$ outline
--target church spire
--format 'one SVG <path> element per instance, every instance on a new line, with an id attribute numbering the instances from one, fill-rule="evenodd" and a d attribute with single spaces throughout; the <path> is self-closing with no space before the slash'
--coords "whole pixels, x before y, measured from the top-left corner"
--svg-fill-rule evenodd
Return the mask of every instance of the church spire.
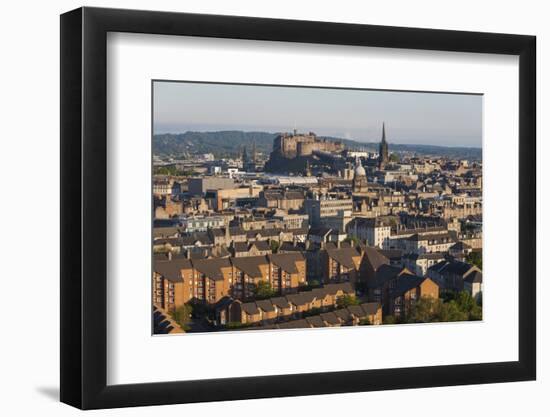
<path id="1" fill-rule="evenodd" d="M 388 144 L 386 140 L 385 123 L 383 122 L 382 134 L 382 138 L 380 143 L 379 146 L 379 168 L 380 170 L 384 170 L 386 164 L 388 163 L 389 159 Z"/>

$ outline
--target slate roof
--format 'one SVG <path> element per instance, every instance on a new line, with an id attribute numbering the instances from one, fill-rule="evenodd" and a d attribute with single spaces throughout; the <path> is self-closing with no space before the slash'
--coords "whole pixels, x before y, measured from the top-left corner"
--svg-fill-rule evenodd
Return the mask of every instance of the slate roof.
<path id="1" fill-rule="evenodd" d="M 319 315 L 315 315 L 317 316 L 311 316 L 306 318 L 307 323 L 311 325 L 312 327 L 316 328 L 327 327 L 327 326 L 324 322 Z"/>
<path id="2" fill-rule="evenodd" d="M 324 236 L 328 235 L 331 231 L 332 229 L 327 227 L 321 226 L 317 226 L 319 227 L 313 227 L 309 229 L 309 235 Z"/>
<path id="3" fill-rule="evenodd" d="M 391 262 L 385 255 L 381 253 L 376 249 L 372 247 L 364 247 L 364 256 L 375 272 L 379 267 L 383 265 L 387 265 Z"/>
<path id="4" fill-rule="evenodd" d="M 323 321 L 331 325 L 338 325 L 341 323 L 337 315 L 333 312 L 329 312 L 327 313 L 321 313 L 320 316 Z"/>
<path id="5" fill-rule="evenodd" d="M 209 278 L 216 280 L 223 280 L 223 275 L 221 269 L 224 268 L 231 267 L 230 259 L 226 258 L 213 258 L 209 259 L 204 259 L 192 260 L 192 264 L 195 269 Z"/>
<path id="6" fill-rule="evenodd" d="M 470 284 L 475 283 L 482 283 L 482 272 L 481 272 L 477 270 L 474 270 L 469 273 L 468 273 L 464 279 L 464 281 L 470 283 Z"/>
<path id="7" fill-rule="evenodd" d="M 232 263 L 236 268 L 245 273 L 249 276 L 255 278 L 261 278 L 263 277 L 262 273 L 260 269 L 260 265 L 267 265 L 268 261 L 264 255 L 256 256 L 242 257 L 231 258 Z"/>
<path id="8" fill-rule="evenodd" d="M 308 304 L 308 297 L 304 296 L 301 292 L 297 294 L 290 294 L 286 296 L 286 299 L 291 303 L 296 306 L 302 306 Z"/>
<path id="9" fill-rule="evenodd" d="M 350 321 L 352 319 L 352 315 L 351 314 L 347 308 L 343 308 L 345 309 L 338 309 L 333 312 L 335 315 L 343 321 L 346 322 Z"/>
<path id="10" fill-rule="evenodd" d="M 290 307 L 289 301 L 284 297 L 274 297 L 269 300 L 271 303 L 282 309 L 285 309 Z"/>
<path id="11" fill-rule="evenodd" d="M 471 249 L 471 246 L 462 241 L 459 241 L 450 247 L 450 249 L 457 250 L 464 250 Z"/>
<path id="12" fill-rule="evenodd" d="M 181 273 L 182 269 L 191 269 L 191 263 L 188 259 L 184 258 L 178 258 L 178 259 L 159 261 L 154 261 L 154 271 L 161 275 L 166 279 L 173 282 L 182 282 Z"/>
<path id="13" fill-rule="evenodd" d="M 372 315 L 376 314 L 380 306 L 380 304 L 376 302 L 372 302 L 368 303 L 364 303 L 360 305 L 364 312 L 368 315 Z"/>
<path id="14" fill-rule="evenodd" d="M 270 300 L 259 300 L 255 302 L 257 306 L 258 307 L 265 312 L 273 312 L 275 311 L 275 307 L 274 306 Z"/>
<path id="15" fill-rule="evenodd" d="M 426 253 L 420 254 L 412 253 L 406 256 L 409 259 L 415 261 L 419 259 L 433 259 L 431 260 L 438 259 L 443 259 L 445 258 L 445 254 L 437 252 L 433 252 L 431 253 Z"/>
<path id="16" fill-rule="evenodd" d="M 280 245 L 279 249 L 279 253 L 286 252 L 298 252 L 305 251 L 305 243 L 301 242 L 297 242 L 296 245 L 292 242 L 284 242 Z"/>
<path id="17" fill-rule="evenodd" d="M 367 283 L 369 288 L 377 288 L 383 286 L 387 282 L 397 277 L 404 269 L 400 267 L 389 265 L 381 265 L 375 274 L 374 280 L 372 280 Z"/>
<path id="18" fill-rule="evenodd" d="M 255 302 L 246 302 L 248 303 L 244 303 L 241 305 L 241 309 L 247 314 L 250 315 L 254 315 L 259 313 L 258 307 L 257 306 Z"/>
<path id="19" fill-rule="evenodd" d="M 408 291 L 412 289 L 417 287 L 429 278 L 425 277 L 419 277 L 415 275 L 404 274 L 397 279 L 395 287 L 391 291 L 391 296 L 396 297 L 402 295 Z"/>
<path id="20" fill-rule="evenodd" d="M 300 253 L 283 253 L 281 254 L 272 254 L 268 255 L 271 262 L 280 268 L 284 271 L 291 274 L 298 273 L 298 268 L 297 270 L 296 262 L 300 261 L 304 261 L 304 256 Z"/>
<path id="21" fill-rule="evenodd" d="M 349 312 L 351 314 L 357 317 L 363 317 L 366 315 L 365 312 L 360 305 L 350 305 L 352 306 L 348 306 L 347 309 Z"/>
<path id="22" fill-rule="evenodd" d="M 397 261 L 401 259 L 403 253 L 401 250 L 397 249 L 377 249 L 378 252 L 382 255 L 391 260 L 397 260 Z"/>
<path id="23" fill-rule="evenodd" d="M 355 248 L 340 248 L 336 249 L 327 249 L 326 252 L 329 257 L 335 260 L 335 261 L 349 269 L 357 269 L 356 265 L 353 259 L 355 257 L 360 257 L 360 255 Z"/>
<path id="24" fill-rule="evenodd" d="M 408 238 L 408 240 L 413 241 L 421 241 L 434 240 L 440 242 L 445 240 L 449 242 L 449 241 L 453 241 L 457 238 L 450 233 L 444 233 L 442 234 L 425 234 L 423 235 L 415 234 Z"/>

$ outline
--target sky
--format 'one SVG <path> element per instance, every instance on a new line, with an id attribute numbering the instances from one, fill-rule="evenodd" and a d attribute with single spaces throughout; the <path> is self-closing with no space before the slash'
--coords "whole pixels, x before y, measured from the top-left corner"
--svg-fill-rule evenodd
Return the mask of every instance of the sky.
<path id="1" fill-rule="evenodd" d="M 419 144 L 467 147 L 482 147 L 482 95 L 339 89 L 203 83 L 154 81 L 153 114 L 154 133 L 182 133 L 186 131 L 208 131 L 231 130 L 278 132 L 290 132 L 295 128 L 300 132 L 314 132 L 320 136 L 332 136 L 356 140 L 360 142 L 379 142 L 383 123 L 385 123 L 387 141 L 399 144 Z"/>

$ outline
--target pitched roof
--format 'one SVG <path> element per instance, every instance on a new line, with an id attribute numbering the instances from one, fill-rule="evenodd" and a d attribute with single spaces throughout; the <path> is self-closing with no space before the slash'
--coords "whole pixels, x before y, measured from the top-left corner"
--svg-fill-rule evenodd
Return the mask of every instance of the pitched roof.
<path id="1" fill-rule="evenodd" d="M 205 275 L 209 278 L 216 280 L 223 280 L 223 275 L 221 269 L 224 268 L 231 267 L 231 264 L 228 258 L 212 258 L 210 259 L 199 259 L 191 261 L 194 268 L 201 273 Z"/>
<path id="2" fill-rule="evenodd" d="M 313 227 L 309 229 L 309 235 L 324 236 L 328 235 L 331 231 L 332 229 L 327 227 L 321 226 L 317 226 L 319 227 Z"/>
<path id="3" fill-rule="evenodd" d="M 360 255 L 355 248 L 339 248 L 337 249 L 327 249 L 326 252 L 329 257 L 335 260 L 335 261 L 349 269 L 353 269 L 357 268 L 353 258 L 360 257 Z"/>
<path id="4" fill-rule="evenodd" d="M 355 316 L 360 318 L 365 316 L 366 314 L 365 312 L 360 305 L 350 305 L 352 306 L 348 306 L 347 309 L 349 312 L 351 314 Z"/>
<path id="5" fill-rule="evenodd" d="M 360 305 L 364 312 L 368 315 L 372 315 L 376 314 L 379 308 L 380 308 L 380 304 L 376 302 L 371 302 L 369 303 L 364 303 Z"/>
<path id="6" fill-rule="evenodd" d="M 296 306 L 300 306 L 308 304 L 308 302 L 307 297 L 303 296 L 303 294 L 299 293 L 297 294 L 292 294 L 286 295 L 286 299 L 291 303 Z"/>
<path id="7" fill-rule="evenodd" d="M 315 316 L 311 316 L 306 318 L 307 323 L 316 328 L 323 327 L 327 327 L 327 326 L 321 318 L 321 316 L 317 315 Z"/>
<path id="8" fill-rule="evenodd" d="M 376 249 L 372 247 L 366 247 L 362 250 L 364 250 L 364 257 L 368 262 L 375 272 L 380 266 L 384 265 L 388 265 L 391 261 L 385 255 L 381 253 Z"/>
<path id="9" fill-rule="evenodd" d="M 331 325 L 336 325 L 340 324 L 340 321 L 338 317 L 334 312 L 330 312 L 326 313 L 321 313 L 320 316 L 323 321 Z"/>
<path id="10" fill-rule="evenodd" d="M 304 261 L 304 256 L 300 253 L 283 253 L 281 254 L 272 254 L 268 255 L 271 262 L 283 270 L 288 273 L 299 273 L 295 262 Z"/>
<path id="11" fill-rule="evenodd" d="M 256 241 L 251 244 L 251 245 L 255 246 L 258 251 L 266 251 L 271 250 L 270 244 L 266 241 Z"/>
<path id="12" fill-rule="evenodd" d="M 450 249 L 457 250 L 464 250 L 471 249 L 471 246 L 461 240 L 450 247 Z"/>
<path id="13" fill-rule="evenodd" d="M 395 287 L 391 291 L 391 296 L 394 297 L 402 295 L 406 292 L 412 289 L 417 287 L 429 278 L 425 277 L 419 277 L 414 275 L 404 274 L 398 278 Z"/>
<path id="14" fill-rule="evenodd" d="M 384 264 L 386 265 L 381 265 L 375 274 L 374 280 L 368 282 L 368 288 L 377 288 L 383 286 L 387 282 L 395 278 L 402 273 L 406 273 L 407 270 L 403 268 L 395 266 Z"/>
<path id="15" fill-rule="evenodd" d="M 154 271 L 161 275 L 170 281 L 175 282 L 182 282 L 181 273 L 182 269 L 191 269 L 191 263 L 188 259 L 184 258 L 178 258 L 176 259 L 163 261 L 157 260 L 154 263 Z"/>
<path id="16" fill-rule="evenodd" d="M 261 278 L 263 277 L 262 273 L 260 269 L 260 265 L 267 265 L 268 261 L 264 255 L 256 256 L 242 257 L 231 258 L 232 263 L 236 268 L 245 273 L 249 276 L 255 278 Z"/>
<path id="17" fill-rule="evenodd" d="M 259 313 L 258 307 L 257 306 L 255 302 L 246 302 L 248 303 L 244 303 L 241 305 L 241 309 L 247 314 L 250 315 L 254 315 Z"/>
<path id="18" fill-rule="evenodd" d="M 352 317 L 351 314 L 347 308 L 342 308 L 344 309 L 340 309 L 334 310 L 334 314 L 339 318 L 345 322 L 349 321 Z"/>
<path id="19" fill-rule="evenodd" d="M 473 270 L 469 273 L 468 273 L 464 279 L 464 281 L 470 283 L 470 284 L 475 283 L 482 283 L 482 272 L 481 272 L 477 270 Z"/>
<path id="20" fill-rule="evenodd" d="M 387 258 L 391 260 L 400 260 L 404 251 L 397 249 L 377 249 L 378 252 Z"/>
<path id="21" fill-rule="evenodd" d="M 279 252 L 300 252 L 305 250 L 305 243 L 301 242 L 297 242 L 295 245 L 294 242 L 286 242 L 286 241 L 281 244 L 279 248 Z"/>
<path id="22" fill-rule="evenodd" d="M 445 259 L 445 254 L 437 252 L 434 252 L 430 253 L 425 253 L 421 254 L 413 253 L 406 255 L 406 258 L 415 261 L 419 259 L 430 259 L 434 260 L 441 259 Z"/>
<path id="23" fill-rule="evenodd" d="M 289 308 L 290 306 L 289 301 L 284 297 L 275 297 L 270 299 L 270 302 L 274 305 L 282 309 Z"/>
<path id="24" fill-rule="evenodd" d="M 256 303 L 257 307 L 264 311 L 265 312 L 271 312 L 275 311 L 275 307 L 274 306 L 270 300 L 257 300 Z"/>

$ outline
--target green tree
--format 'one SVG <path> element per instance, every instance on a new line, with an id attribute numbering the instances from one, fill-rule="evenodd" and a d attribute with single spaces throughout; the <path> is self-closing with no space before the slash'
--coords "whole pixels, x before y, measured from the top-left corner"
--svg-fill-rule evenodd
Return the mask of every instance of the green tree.
<path id="1" fill-rule="evenodd" d="M 337 298 L 336 305 L 339 309 L 354 305 L 359 305 L 360 301 L 355 297 L 355 295 L 346 294 Z"/>
<path id="2" fill-rule="evenodd" d="M 400 157 L 395 153 L 391 153 L 389 156 L 389 161 L 395 163 L 399 162 L 400 161 Z"/>
<path id="3" fill-rule="evenodd" d="M 383 324 L 396 324 L 397 322 L 396 317 L 392 315 L 388 315 L 383 317 Z"/>
<path id="4" fill-rule="evenodd" d="M 192 306 L 188 304 L 184 304 L 179 307 L 172 313 L 172 318 L 179 324 L 182 329 L 187 330 L 192 319 L 191 317 L 193 312 Z"/>
<path id="5" fill-rule="evenodd" d="M 482 252 L 472 252 L 466 257 L 467 262 L 476 266 L 481 270 L 483 270 L 482 263 Z"/>
<path id="6" fill-rule="evenodd" d="M 429 322 L 440 321 L 436 319 L 441 308 L 442 301 L 440 299 L 436 299 L 432 297 L 422 297 L 414 304 L 406 316 L 405 321 L 409 323 L 425 323 Z"/>
<path id="7" fill-rule="evenodd" d="M 449 322 L 464 321 L 468 320 L 468 313 L 462 310 L 459 305 L 456 301 L 453 300 L 447 303 L 441 303 L 440 307 L 435 316 L 433 321 L 444 322 Z"/>
<path id="8" fill-rule="evenodd" d="M 269 282 L 265 281 L 260 281 L 256 286 L 254 292 L 255 298 L 258 299 L 265 299 L 270 298 L 276 296 L 276 293 L 272 288 Z"/>
<path id="9" fill-rule="evenodd" d="M 351 243 L 352 246 L 357 246 L 359 243 L 360 242 L 358 238 L 354 236 L 349 236 L 344 239 L 344 242 Z"/>
<path id="10" fill-rule="evenodd" d="M 270 243 L 270 247 L 273 253 L 277 253 L 279 249 L 280 245 L 278 241 L 274 240 L 271 240 Z"/>

